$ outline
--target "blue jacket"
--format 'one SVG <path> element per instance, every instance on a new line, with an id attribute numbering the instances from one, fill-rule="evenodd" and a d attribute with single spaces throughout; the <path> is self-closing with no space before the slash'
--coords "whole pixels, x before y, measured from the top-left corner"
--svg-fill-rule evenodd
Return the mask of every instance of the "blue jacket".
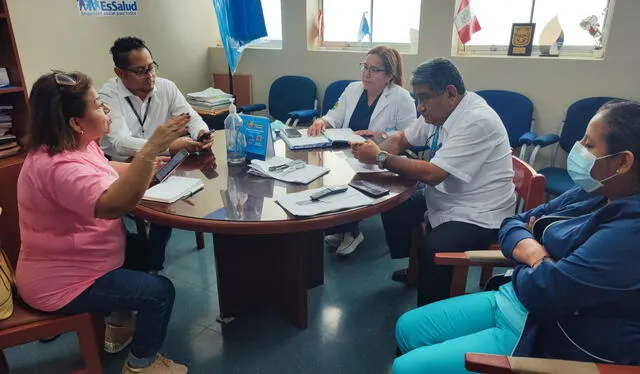
<path id="1" fill-rule="evenodd" d="M 521 264 L 515 268 L 512 279 L 514 289 L 519 299 L 529 312 L 522 334 L 513 354 L 517 356 L 527 356 L 636 365 L 640 365 L 640 195 L 635 195 L 607 203 L 601 195 L 587 193 L 578 188 L 574 188 L 548 203 L 525 213 L 513 216 L 504 221 L 500 230 L 500 243 L 505 256 L 511 259 L 514 247 L 521 239 L 533 237 L 526 227 L 531 216 L 538 218 L 544 215 L 557 215 L 575 217 L 549 226 L 543 236 L 544 246 L 556 262 L 544 261 L 534 269 Z"/>

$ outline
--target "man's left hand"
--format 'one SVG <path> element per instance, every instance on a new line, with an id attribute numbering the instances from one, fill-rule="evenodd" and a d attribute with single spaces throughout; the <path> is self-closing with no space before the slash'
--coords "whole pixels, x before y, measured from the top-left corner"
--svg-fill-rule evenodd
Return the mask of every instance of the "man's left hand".
<path id="1" fill-rule="evenodd" d="M 365 140 L 365 142 L 359 143 L 354 143 L 350 142 L 351 149 L 353 156 L 361 162 L 367 164 L 376 164 L 376 157 L 381 151 L 379 147 L 375 143 L 370 140 Z"/>

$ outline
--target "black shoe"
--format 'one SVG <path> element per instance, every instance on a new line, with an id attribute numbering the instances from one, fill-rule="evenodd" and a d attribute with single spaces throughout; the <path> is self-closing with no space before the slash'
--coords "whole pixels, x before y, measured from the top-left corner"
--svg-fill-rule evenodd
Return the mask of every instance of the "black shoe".
<path id="1" fill-rule="evenodd" d="M 392 280 L 396 282 L 403 283 L 408 283 L 408 268 L 404 268 L 406 269 L 401 269 L 394 271 L 391 277 Z"/>

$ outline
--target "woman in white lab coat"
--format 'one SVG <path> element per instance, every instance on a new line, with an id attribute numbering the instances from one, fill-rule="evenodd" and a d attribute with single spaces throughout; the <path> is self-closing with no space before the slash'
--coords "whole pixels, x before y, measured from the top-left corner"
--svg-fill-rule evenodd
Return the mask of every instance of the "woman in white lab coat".
<path id="1" fill-rule="evenodd" d="M 360 63 L 361 69 L 361 81 L 349 84 L 338 100 L 334 107 L 323 117 L 315 120 L 308 130 L 308 134 L 313 136 L 320 135 L 325 128 L 338 128 L 349 127 L 361 135 L 366 136 L 383 135 L 389 132 L 403 130 L 415 122 L 417 117 L 415 103 L 407 90 L 403 88 L 403 72 L 402 59 L 397 50 L 384 46 L 377 46 L 368 52 L 365 61 Z M 358 222 L 329 229 L 328 233 L 338 232 L 325 237 L 327 244 L 336 249 L 336 253 L 340 255 L 350 255 L 364 239 L 363 234 L 359 231 Z"/>

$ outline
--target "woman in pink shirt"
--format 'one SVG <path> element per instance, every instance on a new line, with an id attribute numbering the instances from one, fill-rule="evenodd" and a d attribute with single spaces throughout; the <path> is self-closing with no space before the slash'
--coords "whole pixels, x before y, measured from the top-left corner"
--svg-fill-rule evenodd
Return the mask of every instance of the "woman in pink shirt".
<path id="1" fill-rule="evenodd" d="M 27 155 L 18 180 L 18 203 L 22 244 L 17 269 L 17 284 L 21 298 L 31 306 L 42 311 L 66 314 L 86 312 L 109 313 L 115 311 L 137 311 L 137 321 L 131 344 L 131 349 L 122 373 L 187 373 L 187 368 L 163 357 L 158 353 L 165 336 L 175 296 L 173 284 L 166 277 L 127 269 L 125 263 L 126 232 L 121 218 L 135 207 L 149 185 L 153 172 L 161 161 L 157 156 L 184 132 L 190 116 L 184 115 L 172 118 L 160 126 L 130 164 L 109 162 L 94 141 L 108 132 L 110 126 L 109 109 L 100 101 L 89 77 L 81 73 L 55 72 L 38 78 L 31 91 L 30 101 L 31 121 Z M 140 248 L 129 248 L 133 251 L 145 250 Z"/>

